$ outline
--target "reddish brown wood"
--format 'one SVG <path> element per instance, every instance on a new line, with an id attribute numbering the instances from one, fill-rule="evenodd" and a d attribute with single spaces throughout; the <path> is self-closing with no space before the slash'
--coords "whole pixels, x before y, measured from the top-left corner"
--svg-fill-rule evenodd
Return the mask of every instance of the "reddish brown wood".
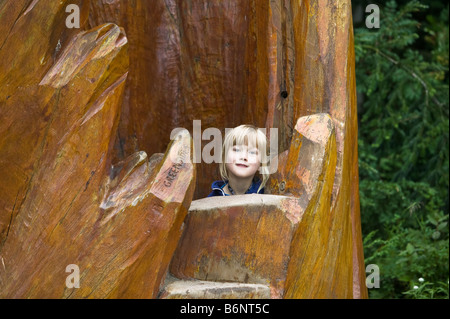
<path id="1" fill-rule="evenodd" d="M 129 65 L 127 39 L 122 29 L 113 24 L 105 24 L 86 31 L 70 30 L 65 27 L 65 8 L 69 2 L 54 2 L 49 6 L 44 5 L 44 1 L 13 2 L 19 7 L 2 2 L 2 9 L 18 15 L 14 24 L 7 18 L 8 14 L 0 14 L 0 22 L 9 23 L 10 29 L 0 49 L 0 113 L 3 119 L 0 123 L 1 178 L 0 269 L 0 298 L 155 298 L 181 234 L 180 228 L 192 200 L 195 180 L 195 167 L 192 162 L 192 138 L 184 131 L 170 144 L 164 157 L 156 155 L 148 161 L 144 152 L 134 154 L 113 166 L 112 148 L 115 138 Z M 67 273 L 65 268 L 74 264 L 80 269 L 80 288 L 66 286 Z M 80 2 L 83 22 L 87 20 L 86 2 Z M 176 168 L 168 177 L 168 169 Z"/>

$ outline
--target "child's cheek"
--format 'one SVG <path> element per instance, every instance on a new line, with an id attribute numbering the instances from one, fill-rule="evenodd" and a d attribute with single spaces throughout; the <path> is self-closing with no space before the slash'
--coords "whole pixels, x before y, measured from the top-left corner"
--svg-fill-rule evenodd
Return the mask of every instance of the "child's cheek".
<path id="1" fill-rule="evenodd" d="M 234 161 L 235 155 L 234 157 L 234 152 L 230 151 L 227 156 L 226 161 L 226 163 L 233 163 Z"/>
<path id="2" fill-rule="evenodd" d="M 256 155 L 252 155 L 254 156 L 249 156 L 249 163 L 257 165 L 259 165 L 261 161 L 260 158 L 260 156 Z"/>

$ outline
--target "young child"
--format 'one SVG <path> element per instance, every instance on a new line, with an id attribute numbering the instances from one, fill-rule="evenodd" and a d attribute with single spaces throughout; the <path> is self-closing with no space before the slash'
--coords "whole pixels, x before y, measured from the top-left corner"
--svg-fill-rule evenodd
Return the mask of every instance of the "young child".
<path id="1" fill-rule="evenodd" d="M 267 150 L 267 139 L 264 133 L 252 125 L 241 125 L 231 130 L 226 134 L 222 149 L 222 160 L 220 164 L 220 174 L 223 179 L 212 183 L 212 191 L 207 197 L 218 196 L 226 196 L 257 193 L 264 194 L 264 187 L 269 177 Z M 262 179 L 257 176 L 258 171 Z"/>

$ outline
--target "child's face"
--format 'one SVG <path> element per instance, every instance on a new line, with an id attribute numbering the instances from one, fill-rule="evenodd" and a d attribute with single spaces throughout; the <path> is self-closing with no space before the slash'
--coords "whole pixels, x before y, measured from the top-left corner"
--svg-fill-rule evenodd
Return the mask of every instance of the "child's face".
<path id="1" fill-rule="evenodd" d="M 226 166 L 228 173 L 233 175 L 238 178 L 244 178 L 253 177 L 259 168 L 261 159 L 258 148 L 252 145 L 248 146 L 244 144 L 232 146 L 228 151 L 226 161 Z"/>

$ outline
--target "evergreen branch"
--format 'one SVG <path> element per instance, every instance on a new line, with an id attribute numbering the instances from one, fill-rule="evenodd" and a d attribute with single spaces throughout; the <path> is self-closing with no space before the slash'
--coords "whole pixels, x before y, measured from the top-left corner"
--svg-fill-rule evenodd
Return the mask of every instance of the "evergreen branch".
<path id="1" fill-rule="evenodd" d="M 393 64 L 401 68 L 411 75 L 414 78 L 422 85 L 425 91 L 426 98 L 425 102 L 427 107 L 429 106 L 429 91 L 428 86 L 424 80 L 413 70 L 407 67 L 400 62 L 391 57 L 387 54 L 380 50 L 380 49 L 370 45 L 362 45 L 362 47 L 373 51 L 380 55 Z M 432 100 L 440 109 L 444 107 L 444 104 L 440 102 L 437 98 L 433 96 Z"/>

